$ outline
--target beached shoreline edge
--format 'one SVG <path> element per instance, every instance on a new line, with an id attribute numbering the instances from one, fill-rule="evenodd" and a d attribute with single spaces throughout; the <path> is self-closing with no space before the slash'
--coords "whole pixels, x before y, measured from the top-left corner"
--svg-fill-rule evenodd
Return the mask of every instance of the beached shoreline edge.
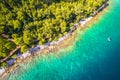
<path id="1" fill-rule="evenodd" d="M 37 54 L 42 53 L 40 52 L 51 45 L 56 45 L 57 44 L 58 45 L 63 41 L 68 38 L 71 37 L 71 36 L 76 30 L 79 26 L 82 28 L 84 28 L 84 25 L 88 22 L 95 16 L 98 14 L 96 13 L 98 13 L 103 10 L 103 9 L 107 7 L 108 3 L 108 1 L 100 7 L 94 14 L 94 16 L 89 17 L 84 20 L 83 20 L 78 23 L 74 24 L 73 29 L 68 32 L 68 34 L 60 38 L 59 39 L 57 42 L 54 41 L 50 43 L 45 43 L 47 44 L 40 46 L 41 45 L 37 45 L 36 47 L 30 49 L 30 50 L 18 57 L 16 58 L 24 59 L 33 55 L 34 54 L 39 53 Z M 8 68 L 1 68 L 0 71 L 0 79 L 3 79 L 4 76 L 5 78 L 4 73 L 8 72 L 8 70 L 7 72 Z M 48 49 L 50 50 L 49 51 L 53 50 L 52 49 L 52 47 Z"/>

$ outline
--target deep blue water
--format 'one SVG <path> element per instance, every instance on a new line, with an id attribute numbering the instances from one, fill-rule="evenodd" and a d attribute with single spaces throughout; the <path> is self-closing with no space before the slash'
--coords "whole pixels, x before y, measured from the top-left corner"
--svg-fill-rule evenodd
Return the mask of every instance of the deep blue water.
<path id="1" fill-rule="evenodd" d="M 22 64 L 20 65 L 21 67 L 19 71 L 15 74 L 11 74 L 8 80 L 120 80 L 120 0 L 110 0 L 110 4 L 108 8 L 108 9 L 103 11 L 102 15 L 99 16 L 98 20 L 87 28 L 83 31 L 78 31 L 78 33 L 75 41 L 73 45 L 70 46 L 64 50 L 59 51 L 61 52 L 55 53 L 51 53 L 47 56 L 43 54 L 42 54 L 38 57 L 36 57 L 33 61 L 26 64 Z M 111 41 L 108 41 L 108 37 L 112 38 L 111 39 Z"/>

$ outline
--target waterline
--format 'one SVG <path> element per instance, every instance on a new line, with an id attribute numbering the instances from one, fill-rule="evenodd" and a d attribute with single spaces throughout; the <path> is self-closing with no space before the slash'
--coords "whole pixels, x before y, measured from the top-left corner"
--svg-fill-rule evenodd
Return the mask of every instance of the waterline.
<path id="1" fill-rule="evenodd" d="M 21 65 L 21 69 L 15 74 L 10 75 L 10 76 L 8 80 L 119 80 L 120 60 L 120 49 L 119 51 L 120 45 L 120 31 L 119 33 L 120 26 L 119 21 L 120 23 L 120 17 L 118 14 L 120 10 L 120 5 L 119 0 L 114 0 L 114 4 L 116 4 L 109 7 L 107 11 L 102 15 L 100 17 L 96 24 L 88 25 L 91 26 L 83 31 L 79 31 L 75 42 L 74 41 L 74 45 L 69 47 L 65 50 L 57 53 L 52 54 L 52 53 L 47 56 L 46 56 L 43 54 L 41 54 L 39 58 L 34 59 L 33 61 L 26 64 L 27 65 L 21 64 L 20 67 Z M 111 37 L 111 41 L 109 43 L 107 39 L 109 35 Z"/>

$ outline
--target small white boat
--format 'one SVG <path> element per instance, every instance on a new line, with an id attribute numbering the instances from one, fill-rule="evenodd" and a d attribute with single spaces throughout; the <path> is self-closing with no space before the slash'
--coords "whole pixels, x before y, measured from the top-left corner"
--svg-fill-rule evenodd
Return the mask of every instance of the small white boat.
<path id="1" fill-rule="evenodd" d="M 108 39 L 109 43 L 111 40 L 111 38 L 109 36 Z"/>

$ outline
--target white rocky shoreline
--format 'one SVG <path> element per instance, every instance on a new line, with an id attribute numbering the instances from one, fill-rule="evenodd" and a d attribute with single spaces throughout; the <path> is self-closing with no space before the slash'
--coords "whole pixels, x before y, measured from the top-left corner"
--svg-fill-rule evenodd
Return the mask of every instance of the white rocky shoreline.
<path id="1" fill-rule="evenodd" d="M 91 16 L 83 20 L 79 21 L 79 23 L 74 24 L 72 29 L 68 32 L 68 34 L 60 38 L 59 38 L 57 42 L 53 41 L 49 43 L 47 43 L 43 45 L 36 45 L 36 47 L 32 48 L 28 51 L 18 56 L 13 60 L 12 64 L 14 64 L 15 63 L 17 58 L 24 59 L 28 57 L 33 55 L 33 54 L 37 52 L 38 53 L 40 53 L 40 51 L 48 47 L 49 47 L 49 45 L 59 44 L 59 43 L 63 41 L 67 38 L 71 36 L 72 32 L 76 30 L 79 25 L 83 28 L 85 24 L 91 20 L 96 14 L 97 16 L 97 12 L 98 13 L 104 9 L 104 8 L 108 6 L 108 0 L 106 2 L 106 3 L 101 6 L 93 15 L 94 16 Z M 5 73 L 8 68 L 6 66 L 5 68 L 1 67 L 0 70 L 0 80 L 2 76 L 4 73 Z"/>

